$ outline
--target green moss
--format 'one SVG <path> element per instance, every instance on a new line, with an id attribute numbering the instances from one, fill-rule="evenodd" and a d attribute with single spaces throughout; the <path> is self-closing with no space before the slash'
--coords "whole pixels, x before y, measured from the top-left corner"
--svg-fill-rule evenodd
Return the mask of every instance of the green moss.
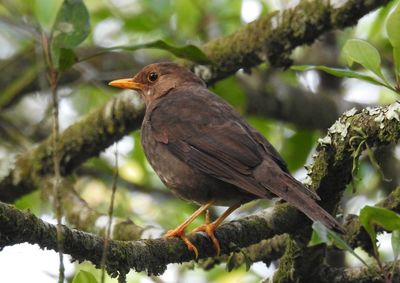
<path id="1" fill-rule="evenodd" d="M 298 256 L 301 250 L 302 249 L 298 248 L 294 241 L 289 238 L 286 243 L 286 250 L 279 263 L 279 267 L 278 271 L 274 274 L 273 281 L 277 283 L 297 282 L 301 282 L 297 280 L 295 278 L 295 260 L 297 256 Z"/>

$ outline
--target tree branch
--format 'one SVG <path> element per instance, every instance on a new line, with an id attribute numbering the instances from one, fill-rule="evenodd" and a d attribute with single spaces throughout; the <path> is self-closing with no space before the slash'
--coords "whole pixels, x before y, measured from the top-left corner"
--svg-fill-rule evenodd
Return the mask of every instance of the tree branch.
<path id="1" fill-rule="evenodd" d="M 111 240 L 110 243 L 106 267 L 107 272 L 114 277 L 128 273 L 132 268 L 138 271 L 145 271 L 149 274 L 160 274 L 164 272 L 168 263 L 180 263 L 191 260 L 193 256 L 182 242 L 177 239 L 156 239 L 154 240 L 144 240 L 129 242 L 115 241 Z M 25 242 L 38 245 L 42 248 L 57 250 L 56 226 L 45 222 L 28 212 L 23 212 L 8 204 L 0 203 L 0 249 L 12 245 Z M 258 241 L 263 237 L 270 237 L 269 223 L 277 212 L 275 207 L 274 212 L 263 211 L 255 215 L 225 224 L 217 229 L 217 235 L 221 242 L 223 255 L 233 251 L 240 247 L 247 246 L 253 242 Z M 87 260 L 93 263 L 96 267 L 100 266 L 104 238 L 63 226 L 63 236 L 65 240 L 64 252 L 71 255 L 74 260 L 83 261 Z M 364 267 L 342 268 L 334 268 L 325 266 L 313 273 L 315 282 L 345 283 L 354 282 L 382 282 L 381 276 L 376 265 L 368 269 Z M 200 258 L 205 258 L 214 254 L 211 242 L 204 236 L 199 234 L 189 237 L 197 246 L 201 247 Z M 399 261 L 394 268 L 394 278 L 398 278 L 400 271 Z M 263 255 L 255 254 L 251 259 L 255 261 L 264 259 Z M 281 247 L 282 243 L 278 243 L 278 256 L 282 253 Z M 278 242 L 287 241 L 288 237 L 279 237 Z M 392 267 L 387 263 L 387 268 Z"/>
<path id="2" fill-rule="evenodd" d="M 345 186 L 351 178 L 351 167 L 353 160 L 352 154 L 363 140 L 372 146 L 378 146 L 398 142 L 400 135 L 400 103 L 397 102 L 389 106 L 365 109 L 361 111 L 354 110 L 347 112 L 330 128 L 327 136 L 321 140 L 314 158 L 314 164 L 309 167 L 310 187 L 317 188 L 322 200 L 320 204 L 328 209 L 335 207 Z M 237 221 L 233 221 L 223 225 L 216 231 L 216 235 L 220 241 L 223 255 L 231 251 L 233 247 L 245 247 L 271 237 L 285 233 L 298 236 L 309 227 L 310 221 L 293 207 L 287 204 L 280 204 L 268 211 L 264 211 Z M 182 242 L 177 239 L 164 240 L 158 239 L 124 243 L 115 241 L 111 243 L 107 270 L 114 275 L 120 273 L 124 274 L 131 268 L 138 270 L 145 270 L 149 273 L 160 274 L 165 268 L 166 264 L 174 262 L 181 262 L 191 260 L 193 256 Z M 21 212 L 9 205 L 0 204 L 0 242 L 2 247 L 22 242 L 37 243 L 46 248 L 56 249 L 56 240 L 55 227 L 45 223 L 31 214 Z M 77 231 L 73 231 L 64 226 L 65 242 L 65 252 L 72 255 L 77 260 L 89 260 L 98 265 L 102 247 L 102 238 Z M 199 249 L 201 258 L 214 255 L 214 251 L 211 243 L 207 237 L 197 234 L 191 238 Z"/>
<path id="3" fill-rule="evenodd" d="M 297 88 L 288 85 L 273 74 L 257 74 L 253 72 L 251 77 L 247 76 L 239 76 L 239 79 L 246 93 L 248 99 L 246 112 L 247 114 L 276 119 L 282 121 L 292 123 L 302 128 L 326 130 L 330 126 L 331 126 L 342 113 L 354 107 L 360 110 L 368 105 L 344 101 L 341 97 L 327 94 L 320 90 L 317 94 Z"/>
<path id="4" fill-rule="evenodd" d="M 342 193 L 352 178 L 352 167 L 353 161 L 357 161 L 359 156 L 355 156 L 355 153 L 361 154 L 367 145 L 372 148 L 397 143 L 400 137 L 400 102 L 396 102 L 390 105 L 360 110 L 352 109 L 342 115 L 328 130 L 327 136 L 319 140 L 319 144 L 317 147 L 317 152 L 313 157 L 313 162 L 308 168 L 308 183 L 311 189 L 316 190 L 322 199 L 326 200 L 325 207 L 329 210 L 336 206 L 340 198 Z M 357 151 L 358 146 L 361 150 Z"/>
<path id="5" fill-rule="evenodd" d="M 318 272 L 315 278 L 315 282 L 326 283 L 358 283 L 362 282 L 375 283 L 380 283 L 385 282 L 381 272 L 376 264 L 371 264 L 369 268 L 363 266 L 359 267 L 343 268 L 336 268 L 325 266 L 318 270 Z M 385 264 L 384 269 L 390 272 L 392 271 L 392 282 L 400 282 L 400 261 L 395 262 L 390 262 Z"/>
<path id="6" fill-rule="evenodd" d="M 113 276 L 120 274 L 126 274 L 132 268 L 138 271 L 145 271 L 149 274 L 160 274 L 165 271 L 167 264 L 192 260 L 194 256 L 187 248 L 185 244 L 178 239 L 155 239 L 153 240 L 143 240 L 128 242 L 111 240 L 106 264 L 108 273 Z M 254 215 L 235 221 L 221 225 L 216 231 L 216 235 L 220 241 L 223 255 L 239 248 L 249 246 L 274 235 L 282 233 L 282 221 L 287 223 L 283 228 L 292 233 L 301 228 L 295 222 L 305 217 L 295 209 L 286 204 L 277 205 L 273 210 L 262 211 Z M 57 250 L 56 227 L 41 220 L 29 212 L 23 212 L 8 204 L 0 203 L 0 249 L 10 245 L 26 242 L 33 244 L 38 244 L 42 248 Z M 73 259 L 80 261 L 89 260 L 98 268 L 100 264 L 104 238 L 76 230 L 63 226 L 64 252 L 71 255 Z M 199 259 L 214 256 L 215 251 L 210 240 L 205 235 L 198 233 L 189 237 L 199 249 L 200 253 Z M 288 221 L 284 219 L 287 215 L 293 216 Z"/>
<path id="7" fill-rule="evenodd" d="M 345 238 L 346 242 L 353 247 L 362 247 L 365 251 L 371 255 L 373 255 L 373 249 L 370 237 L 363 227 L 361 225 L 357 216 L 350 216 L 346 221 L 346 228 L 347 232 Z M 400 213 L 400 186 L 392 192 L 383 200 L 376 204 L 377 207 L 381 207 L 389 209 L 397 213 Z M 377 227 L 378 232 L 384 230 L 379 227 Z"/>
<path id="8" fill-rule="evenodd" d="M 236 72 L 241 68 L 248 69 L 268 60 L 275 67 L 287 67 L 291 64 L 290 55 L 296 47 L 306 44 L 310 44 L 321 35 L 334 29 L 342 29 L 356 24 L 361 17 L 391 1 L 373 0 L 354 0 L 342 2 L 337 6 L 332 6 L 330 1 L 322 0 L 315 1 L 301 1 L 296 7 L 281 12 L 271 13 L 252 22 L 230 35 L 218 38 L 203 45 L 202 49 L 210 60 L 215 63 L 211 66 L 206 66 L 193 65 L 192 67 L 196 74 L 209 83 L 222 79 Z"/>
<path id="9" fill-rule="evenodd" d="M 106 230 L 106 225 L 108 217 L 107 215 L 99 212 L 89 206 L 87 202 L 80 197 L 73 187 L 74 180 L 69 180 L 72 178 L 64 178 L 60 185 L 61 200 L 63 209 L 63 214 L 68 224 L 75 228 L 83 231 L 100 235 L 104 235 Z M 126 218 L 122 218 L 114 216 L 112 222 L 112 233 L 111 238 L 117 240 L 122 240 L 126 241 L 139 240 L 144 228 L 137 225 L 127 217 Z"/>
<path id="10" fill-rule="evenodd" d="M 136 95 L 132 93 L 125 93 L 115 97 L 101 108 L 89 114 L 85 118 L 66 129 L 60 136 L 60 146 L 59 150 L 60 158 L 60 166 L 61 174 L 65 176 L 72 172 L 75 168 L 91 157 L 97 156 L 100 152 L 131 131 L 139 127 L 143 118 L 144 110 L 142 103 Z M 51 175 L 53 171 L 52 159 L 51 136 L 35 148 L 17 158 L 15 166 L 9 173 L 0 183 L 0 200 L 6 202 L 10 202 L 14 201 L 20 197 L 39 188 L 43 177 L 47 175 Z"/>
<path id="11" fill-rule="evenodd" d="M 202 49 L 212 62 L 212 66 L 197 65 L 193 63 L 186 62 L 200 77 L 210 84 L 233 74 L 241 68 L 248 69 L 268 60 L 274 67 L 287 67 L 291 64 L 290 55 L 296 47 L 306 44 L 310 44 L 323 34 L 334 29 L 342 29 L 356 24 L 359 19 L 379 7 L 386 5 L 391 0 L 356 0 L 342 1 L 340 6 L 331 6 L 330 1 L 324 0 L 316 1 L 303 1 L 295 7 L 281 12 L 276 12 L 263 16 L 229 35 L 218 38 L 204 44 Z M 126 56 L 122 53 L 112 52 L 103 56 L 97 56 L 90 60 L 90 65 L 101 72 L 110 72 L 110 70 L 131 70 L 136 63 L 131 56 Z M 20 74 L 21 66 L 34 66 L 34 56 L 11 62 L 10 69 L 15 67 L 15 71 L 8 69 L 0 78 L 0 88 L 5 88 L 9 82 L 15 80 L 14 74 Z M 40 73 L 37 78 L 27 82 L 14 96 L 18 98 L 22 97 L 18 92 L 26 93 L 40 90 Z M 67 71 L 61 78 L 60 85 L 74 82 L 83 78 L 74 68 Z M 92 49 L 92 54 L 97 53 L 96 49 Z M 9 102 L 4 107 L 10 106 Z"/>

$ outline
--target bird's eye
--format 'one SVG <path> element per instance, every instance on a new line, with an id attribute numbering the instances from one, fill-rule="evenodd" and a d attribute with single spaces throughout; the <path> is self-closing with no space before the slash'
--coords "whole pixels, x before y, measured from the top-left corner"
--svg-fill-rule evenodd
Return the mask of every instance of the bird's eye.
<path id="1" fill-rule="evenodd" d="M 158 78 L 158 74 L 155 72 L 151 72 L 148 76 L 148 80 L 151 82 L 155 82 Z"/>

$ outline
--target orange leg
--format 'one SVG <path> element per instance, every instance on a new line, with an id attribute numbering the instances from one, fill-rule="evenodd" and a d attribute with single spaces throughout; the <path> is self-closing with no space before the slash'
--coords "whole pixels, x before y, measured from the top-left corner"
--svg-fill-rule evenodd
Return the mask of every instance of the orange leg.
<path id="1" fill-rule="evenodd" d="M 217 254 L 218 256 L 220 253 L 220 245 L 218 240 L 215 236 L 214 232 L 217 227 L 235 210 L 239 207 L 240 207 L 240 204 L 237 204 L 230 207 L 218 218 L 215 221 L 211 223 L 210 222 L 208 210 L 207 209 L 206 216 L 206 223 L 194 229 L 192 232 L 193 233 L 201 231 L 206 233 L 210 238 L 212 241 Z"/>
<path id="2" fill-rule="evenodd" d="M 181 224 L 173 230 L 169 230 L 164 236 L 165 238 L 174 237 L 178 237 L 182 239 L 187 246 L 189 250 L 194 252 L 197 258 L 199 254 L 197 249 L 190 241 L 187 237 L 185 233 L 185 229 L 204 211 L 208 209 L 215 201 L 213 200 L 203 205 L 197 210 L 187 219 Z"/>

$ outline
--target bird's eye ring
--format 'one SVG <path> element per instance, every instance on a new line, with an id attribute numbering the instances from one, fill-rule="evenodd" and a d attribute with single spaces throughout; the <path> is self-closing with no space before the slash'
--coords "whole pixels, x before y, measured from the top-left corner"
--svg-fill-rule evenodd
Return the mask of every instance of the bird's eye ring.
<path id="1" fill-rule="evenodd" d="M 151 82 L 155 82 L 158 78 L 158 74 L 155 72 L 151 72 L 148 76 L 148 80 Z"/>

